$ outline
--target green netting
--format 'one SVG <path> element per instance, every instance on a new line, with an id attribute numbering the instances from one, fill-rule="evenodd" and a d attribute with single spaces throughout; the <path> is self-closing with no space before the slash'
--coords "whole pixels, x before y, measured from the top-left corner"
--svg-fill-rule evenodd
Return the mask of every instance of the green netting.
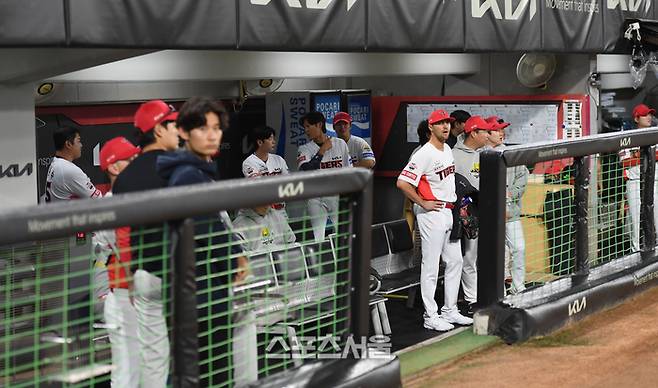
<path id="1" fill-rule="evenodd" d="M 350 330 L 350 245 L 352 232 L 349 201 L 327 196 L 319 200 L 290 203 L 283 210 L 267 206 L 199 217 L 194 222 L 200 386 L 232 386 L 257 380 L 311 360 L 340 357 Z M 144 354 L 138 336 L 153 349 L 166 349 L 159 359 L 158 370 L 170 385 L 173 370 L 172 329 L 176 324 L 173 314 L 173 269 L 172 230 L 167 223 L 107 231 L 117 242 L 100 250 L 96 235 L 88 234 L 83 242 L 73 238 L 25 243 L 0 248 L 0 352 L 0 386 L 25 387 L 53 385 L 83 387 L 108 386 L 113 363 L 113 334 L 128 327 L 114 324 L 116 318 L 107 318 L 100 295 L 106 293 L 129 303 L 127 290 L 117 283 L 107 284 L 107 271 L 118 273 L 121 267 L 109 265 L 98 257 L 130 254 L 130 267 L 134 274 L 134 305 L 120 307 L 135 309 L 138 318 L 147 320 L 140 326 L 152 329 L 129 338 L 128 353 L 114 353 L 126 357 Z M 142 380 L 142 386 L 150 386 L 152 380 Z"/>
<path id="2" fill-rule="evenodd" d="M 519 218 L 508 216 L 514 202 L 510 197 L 510 186 L 517 168 L 509 168 L 507 172 L 508 197 L 507 202 L 508 217 L 506 225 L 506 254 L 505 273 L 509 293 L 516 293 L 530 286 L 539 285 L 566 276 L 572 275 L 575 271 L 576 217 L 574 170 L 571 158 L 558 161 L 551 161 L 531 166 L 527 181 L 520 200 L 521 210 Z M 612 153 L 591 155 L 584 164 L 591 174 L 587 204 L 588 238 L 588 261 L 591 268 L 642 250 L 645 244 L 641 230 L 641 218 L 655 216 L 641 214 L 641 200 L 644 190 L 654 190 L 654 182 L 646 183 L 640 173 L 640 158 L 636 148 Z"/>
<path id="3" fill-rule="evenodd" d="M 105 261 L 100 259 L 104 254 L 97 249 L 98 241 L 96 233 L 54 240 L 29 242 L 0 248 L 0 318 L 3 322 L 0 326 L 0 385 L 13 387 L 54 386 L 86 386 L 107 385 L 112 364 L 110 339 L 108 331 L 113 329 L 105 322 L 104 302 L 108 289 Z M 168 245 L 168 239 L 162 239 L 151 247 L 161 249 Z M 161 235 L 169 235 L 160 226 L 157 231 Z M 134 231 L 133 236 L 138 238 L 141 232 Z"/>
<path id="4" fill-rule="evenodd" d="M 306 209 L 307 203 L 291 203 L 283 211 L 265 207 L 239 210 L 233 217 L 233 229 L 223 231 L 215 217 L 196 220 L 197 291 L 199 331 L 201 386 L 230 386 L 252 382 L 310 360 L 336 356 L 336 347 L 342 348 L 349 330 L 349 261 L 350 214 L 346 202 L 336 206 L 332 213 L 315 215 L 318 221 L 325 222 L 326 238 L 319 240 L 314 233 L 314 219 Z M 236 280 L 244 271 L 247 275 L 242 279 Z"/>

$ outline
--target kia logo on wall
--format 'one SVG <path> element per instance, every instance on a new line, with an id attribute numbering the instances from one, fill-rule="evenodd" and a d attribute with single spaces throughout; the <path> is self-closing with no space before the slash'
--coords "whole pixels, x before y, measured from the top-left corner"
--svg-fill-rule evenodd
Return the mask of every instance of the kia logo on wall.
<path id="1" fill-rule="evenodd" d="M 471 15 L 475 18 L 482 18 L 487 11 L 491 11 L 496 19 L 515 20 L 519 20 L 522 16 L 527 7 L 529 9 L 529 20 L 532 20 L 535 16 L 537 12 L 537 0 L 520 0 L 514 8 L 512 0 L 471 0 Z M 499 2 L 503 3 L 504 15 L 501 11 L 501 7 L 499 6 Z"/>
<path id="2" fill-rule="evenodd" d="M 642 3 L 644 3 L 644 13 L 648 13 L 651 6 L 651 0 L 607 0 L 607 9 L 616 9 L 618 6 L 623 11 L 639 12 Z"/>
<path id="3" fill-rule="evenodd" d="M 24 175 L 30 176 L 33 172 L 33 163 L 26 163 L 22 168 L 17 164 L 12 164 L 4 166 L 0 164 L 0 179 L 7 178 L 20 177 Z"/>
<path id="4" fill-rule="evenodd" d="M 298 8 L 317 9 L 324 10 L 328 8 L 335 0 L 285 0 L 289 8 Z M 270 4 L 273 0 L 250 0 L 251 4 L 256 5 L 266 6 Z M 347 7 L 347 11 L 350 11 L 351 9 L 359 0 L 347 0 L 346 3 Z M 282 0 L 275 0 L 280 1 Z"/>

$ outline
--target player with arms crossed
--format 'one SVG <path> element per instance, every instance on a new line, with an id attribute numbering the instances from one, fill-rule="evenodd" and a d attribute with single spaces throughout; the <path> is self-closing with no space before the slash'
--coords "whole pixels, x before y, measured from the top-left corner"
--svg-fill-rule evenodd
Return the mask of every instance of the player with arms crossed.
<path id="1" fill-rule="evenodd" d="M 326 131 L 325 116 L 319 112 L 312 111 L 303 116 L 300 121 L 310 142 L 298 147 L 298 162 L 299 170 L 304 171 L 332 168 L 343 168 L 352 167 L 348 148 L 344 140 L 327 136 Z M 326 223 L 328 214 L 335 228 L 337 224 L 339 199 L 337 195 L 332 197 L 313 198 L 308 201 L 308 209 L 315 239 L 318 243 L 324 240 Z"/>
<path id="2" fill-rule="evenodd" d="M 457 307 L 457 302 L 463 262 L 459 241 L 451 241 L 449 238 L 453 223 L 452 209 L 456 200 L 455 185 L 455 166 L 451 149 L 445 143 L 450 131 L 450 123 L 453 119 L 443 110 L 436 110 L 429 115 L 428 124 L 432 134 L 429 141 L 419 150 L 413 156 L 398 178 L 397 186 L 414 204 L 414 211 L 420 231 L 422 255 L 420 284 L 422 297 L 425 310 L 424 317 L 424 328 L 443 331 L 453 329 L 453 324 L 466 325 L 472 324 L 473 320 L 460 314 Z M 445 261 L 444 305 L 439 316 L 437 303 L 434 298 L 437 284 L 439 265 L 441 257 Z"/>

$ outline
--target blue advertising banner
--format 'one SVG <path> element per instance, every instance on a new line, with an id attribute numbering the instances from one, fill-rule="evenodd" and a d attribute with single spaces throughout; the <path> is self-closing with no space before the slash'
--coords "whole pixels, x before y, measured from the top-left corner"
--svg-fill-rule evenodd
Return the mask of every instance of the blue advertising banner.
<path id="1" fill-rule="evenodd" d="M 298 146 L 304 144 L 308 141 L 303 126 L 299 123 L 299 119 L 308 112 L 310 104 L 310 92 L 285 92 L 281 93 L 274 93 L 266 95 L 266 123 L 276 130 L 275 138 L 277 142 L 276 153 L 285 159 L 291 172 L 297 170 L 297 164 L 296 159 Z"/>
<path id="2" fill-rule="evenodd" d="M 327 134 L 336 138 L 336 134 L 333 128 L 333 118 L 335 114 L 341 110 L 341 95 L 339 91 L 335 93 L 329 93 L 313 94 L 313 110 L 320 112 L 325 116 L 326 122 Z"/>
<path id="3" fill-rule="evenodd" d="M 351 116 L 353 120 L 351 129 L 351 133 L 366 140 L 371 145 L 371 98 L 370 94 L 347 94 L 347 98 L 348 112 Z"/>

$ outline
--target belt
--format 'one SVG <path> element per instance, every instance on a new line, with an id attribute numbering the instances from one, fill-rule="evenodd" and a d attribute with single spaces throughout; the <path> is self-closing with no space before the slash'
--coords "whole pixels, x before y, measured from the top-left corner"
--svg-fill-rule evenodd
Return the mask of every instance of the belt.
<path id="1" fill-rule="evenodd" d="M 272 204 L 271 207 L 276 210 L 280 210 L 284 208 L 285 208 L 285 203 L 275 203 L 277 204 Z"/>
<path id="2" fill-rule="evenodd" d="M 448 202 L 446 202 L 444 206 L 444 208 L 451 209 L 453 209 L 455 207 L 454 203 Z"/>

